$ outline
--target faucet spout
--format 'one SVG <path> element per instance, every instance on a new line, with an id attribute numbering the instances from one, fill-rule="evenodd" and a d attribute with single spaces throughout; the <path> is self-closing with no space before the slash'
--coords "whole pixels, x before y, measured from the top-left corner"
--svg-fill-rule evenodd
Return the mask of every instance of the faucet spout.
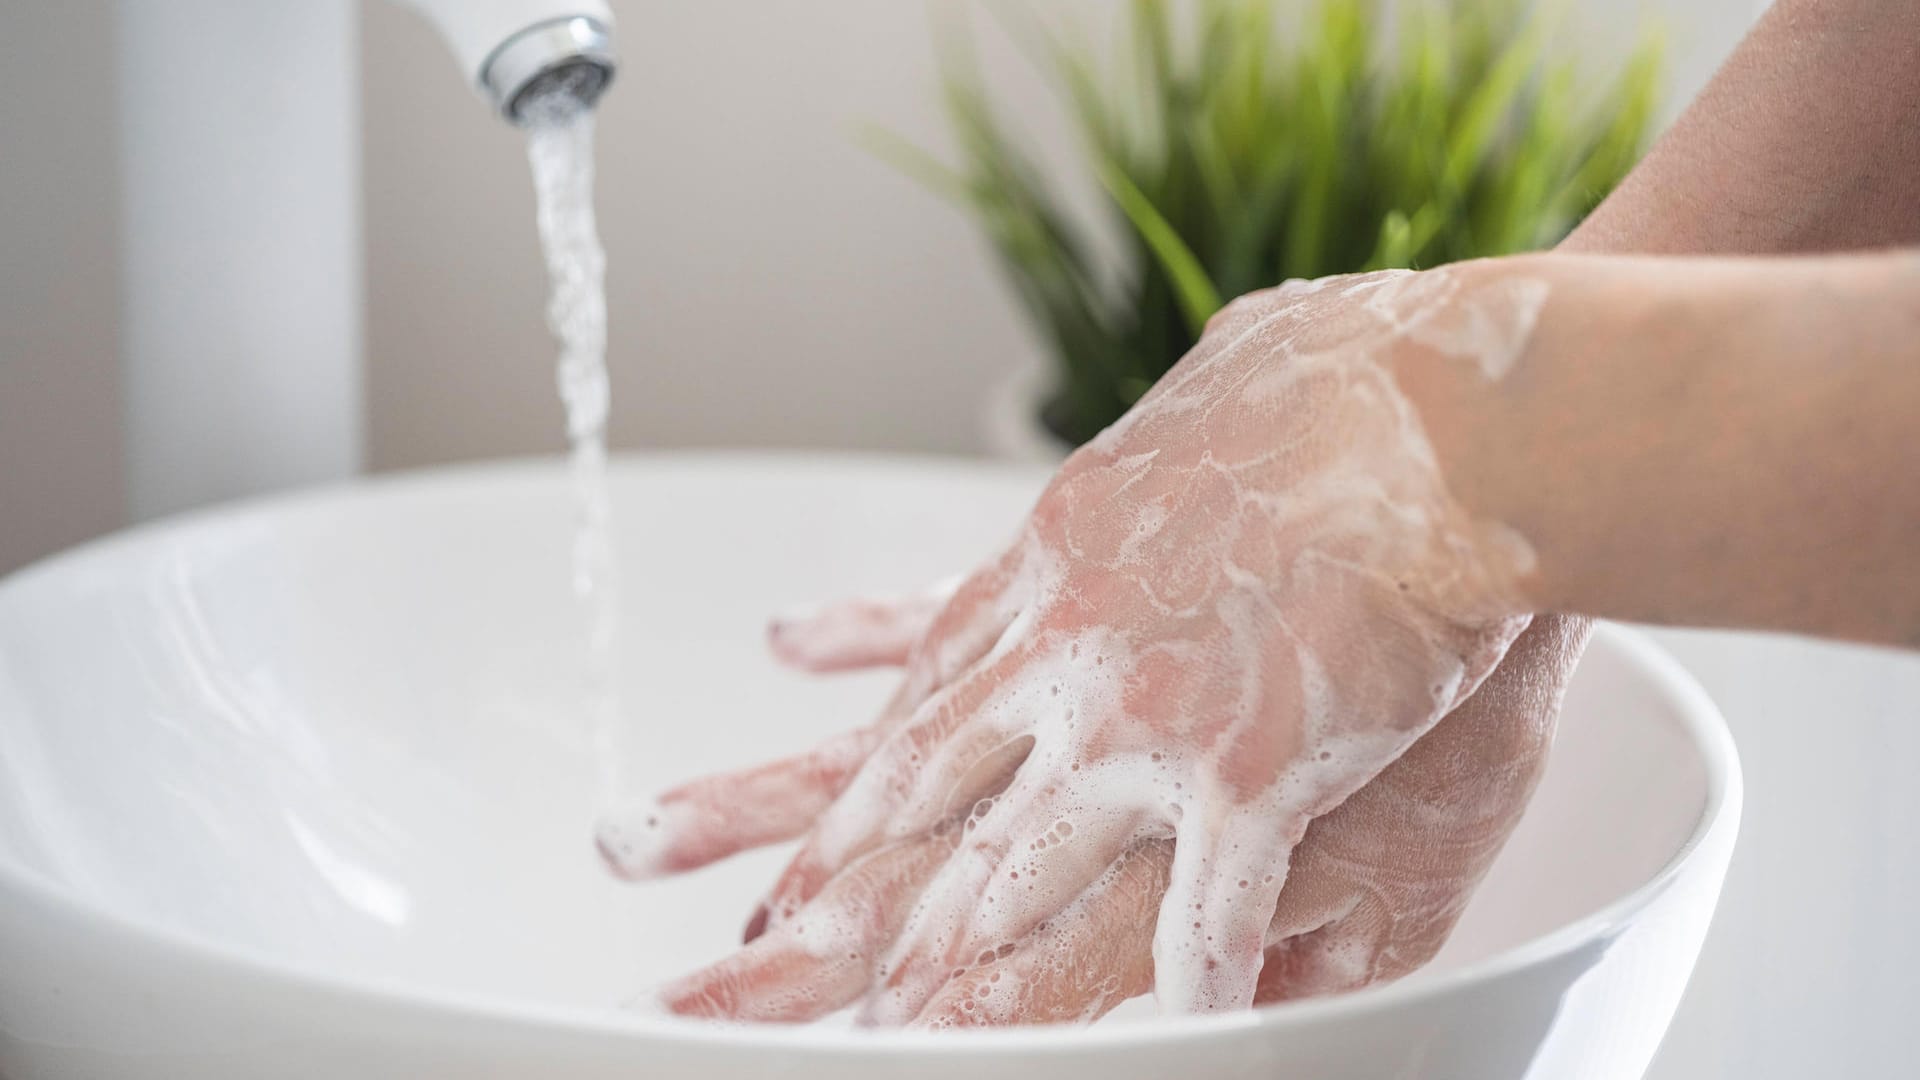
<path id="1" fill-rule="evenodd" d="M 501 45 L 487 60 L 480 74 L 480 84 L 505 118 L 518 124 L 541 118 L 533 113 L 549 111 L 556 100 L 573 109 L 591 109 L 604 93 L 617 70 L 610 29 L 587 16 L 571 16 L 527 28 Z"/>
<path id="2" fill-rule="evenodd" d="M 448 42 L 465 75 L 487 101 L 510 123 L 526 123 L 536 118 L 529 113 L 531 102 L 544 101 L 543 113 L 557 100 L 575 108 L 593 108 L 617 71 L 612 15 L 605 0 L 402 0 L 431 19 Z"/>

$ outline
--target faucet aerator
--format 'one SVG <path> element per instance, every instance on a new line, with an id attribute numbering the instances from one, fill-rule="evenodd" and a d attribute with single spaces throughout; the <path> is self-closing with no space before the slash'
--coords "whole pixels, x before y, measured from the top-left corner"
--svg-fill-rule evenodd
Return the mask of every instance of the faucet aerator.
<path id="1" fill-rule="evenodd" d="M 570 16 L 533 24 L 504 41 L 484 62 L 479 80 L 483 90 L 506 120 L 521 125 L 564 121 L 568 115 L 593 108 L 612 82 L 617 66 L 610 29 L 598 20 L 583 16 Z"/>

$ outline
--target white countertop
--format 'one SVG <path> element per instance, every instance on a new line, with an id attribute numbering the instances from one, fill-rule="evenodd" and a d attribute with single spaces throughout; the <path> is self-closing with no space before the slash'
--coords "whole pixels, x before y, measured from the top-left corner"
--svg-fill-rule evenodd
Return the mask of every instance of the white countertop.
<path id="1" fill-rule="evenodd" d="M 1837 1077 L 1859 1080 L 1920 1076 L 1920 789 L 1920 656 L 1745 634 L 1657 631 L 1654 635 L 1693 671 L 1728 716 L 1747 775 L 1745 819 L 1718 914 L 1688 994 L 1649 1078 L 1656 1080 L 1773 1080 Z"/>

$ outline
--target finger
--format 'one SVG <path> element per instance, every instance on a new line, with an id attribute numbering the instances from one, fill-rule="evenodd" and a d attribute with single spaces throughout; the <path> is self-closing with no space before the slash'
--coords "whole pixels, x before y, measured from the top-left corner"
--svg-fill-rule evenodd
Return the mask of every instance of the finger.
<path id="1" fill-rule="evenodd" d="M 926 887 L 889 954 L 881 979 L 863 1000 L 855 1021 L 863 1025 L 896 1026 L 915 1018 L 940 986 L 970 959 L 957 953 L 976 914 L 988 905 L 1026 905 L 1032 895 L 1014 870 L 1009 877 L 998 876 L 1013 849 L 1025 846 L 1060 818 L 1056 790 L 1039 769 L 1023 770 L 1001 796 L 983 802 L 963 823 L 958 848 Z"/>
<path id="2" fill-rule="evenodd" d="M 984 785 L 1005 784 L 1006 774 L 980 769 L 981 759 L 959 752 L 970 748 L 992 757 L 995 747 L 1011 743 L 1019 733 L 997 728 L 950 748 L 946 745 L 1002 690 L 1009 676 L 1028 660 L 1022 646 L 1003 655 L 926 702 L 906 726 L 892 733 L 863 763 L 841 796 L 826 809 L 774 886 L 766 903 L 774 924 L 801 908 L 845 865 L 889 840 L 911 836 L 935 825 L 951 804 L 957 813 L 990 792 Z M 942 793 L 938 801 L 925 795 L 930 790 Z"/>
<path id="3" fill-rule="evenodd" d="M 1305 828 L 1275 830 L 1271 813 L 1242 808 L 1230 810 L 1211 822 L 1204 806 L 1189 810 L 1176 827 L 1176 843 L 1170 888 L 1160 908 L 1152 947 L 1155 967 L 1155 992 L 1164 1013 L 1196 1013 L 1244 1009 L 1252 1004 L 1263 959 L 1266 933 L 1286 878 L 1290 848 Z"/>
<path id="4" fill-rule="evenodd" d="M 1012 843 L 989 876 L 987 890 L 949 955 L 959 965 L 979 963 L 1031 934 L 1038 925 L 1053 918 L 1095 884 L 1129 850 L 1147 837 L 1147 816 L 1132 809 L 1089 806 L 1057 793 L 1051 793 L 1030 815 L 1024 829 L 1016 825 Z M 1045 771 L 1050 763 L 1040 760 L 1034 767 Z"/>
<path id="5" fill-rule="evenodd" d="M 858 598 L 811 609 L 788 613 L 773 619 L 768 628 L 769 647 L 775 656 L 785 664 L 809 672 L 827 672 L 902 664 L 958 590 L 962 580 L 954 577 L 921 592 L 894 596 Z"/>
<path id="6" fill-rule="evenodd" d="M 1435 933 L 1432 927 L 1409 928 L 1401 912 L 1394 911 L 1376 895 L 1369 895 L 1347 915 L 1318 928 L 1285 939 L 1267 949 L 1254 1000 L 1263 1004 L 1346 992 L 1404 976 L 1427 963 L 1443 944 L 1457 912 Z"/>
<path id="7" fill-rule="evenodd" d="M 961 736 L 933 750 L 918 785 L 928 793 L 914 798 L 883 825 L 882 834 L 851 845 L 861 850 L 909 838 L 946 822 L 957 821 L 981 800 L 1003 791 L 1034 745 L 1031 735 L 1008 739 L 998 731 L 985 731 L 985 735 Z M 748 942 L 806 902 L 800 897 L 797 875 L 790 880 L 785 876 L 772 894 L 756 907 L 743 937 Z M 825 874 L 833 872 L 823 864 L 815 872 Z M 929 780 L 945 777 L 944 786 Z M 792 885 L 793 892 L 781 891 Z"/>
<path id="8" fill-rule="evenodd" d="M 895 694 L 874 726 L 846 734 L 813 752 L 740 772 L 697 780 L 656 798 L 625 807 L 604 817 L 597 828 L 597 846 L 613 873 L 631 881 L 685 871 L 754 847 L 785 841 L 808 831 L 843 792 L 887 732 L 903 726 L 930 694 L 927 675 L 912 676 Z M 939 650 L 946 659 L 971 663 L 990 650 L 1012 618 L 1003 609 L 1017 557 L 1009 553 L 961 585 L 960 593 L 936 621 L 952 636 Z M 805 880 L 814 888 L 847 860 L 842 859 Z M 765 906 L 751 920 L 747 939 L 756 936 L 765 923 Z M 792 890 L 796 905 L 812 894 L 811 890 Z"/>
<path id="9" fill-rule="evenodd" d="M 777 658 L 804 670 L 829 671 L 884 664 L 910 663 L 909 681 L 911 704 L 916 704 L 987 654 L 1013 619 L 1019 606 L 1016 585 L 1025 550 L 1017 545 L 962 580 L 943 582 L 916 597 L 859 601 L 775 620 L 769 629 L 769 642 Z"/>
<path id="10" fill-rule="evenodd" d="M 1021 588 L 1024 547 L 1015 545 L 962 581 L 948 603 L 934 617 L 918 645 L 910 667 L 909 683 L 922 682 L 921 700 L 960 677 L 996 648 L 1024 605 L 1025 590 Z"/>
<path id="11" fill-rule="evenodd" d="M 715 964 L 670 983 L 658 992 L 659 1002 L 672 1013 L 693 1017 L 778 1022 L 805 1022 L 826 1015 L 854 1001 L 871 984 L 880 957 L 898 931 L 921 888 L 953 850 L 955 830 L 935 832 L 873 853 L 851 866 L 797 916 Z"/>
<path id="12" fill-rule="evenodd" d="M 875 724 L 842 734 L 806 753 L 742 770 L 697 779 L 655 797 L 630 803 L 605 813 L 596 824 L 596 843 L 604 862 L 618 878 L 636 881 L 688 871 L 746 850 L 790 840 L 806 833 L 844 791 L 875 748 L 915 710 L 910 688 L 904 686 L 895 693 Z"/>
<path id="13" fill-rule="evenodd" d="M 1152 945 L 1154 918 L 1167 887 L 1174 846 L 1167 840 L 1149 840 L 1132 847 L 1058 915 L 1039 924 L 1008 953 L 983 964 L 974 964 L 944 984 L 914 1021 L 915 1026 L 936 1028 L 1059 1022 L 1091 1022 L 1123 1002 L 1153 988 Z"/>
<path id="14" fill-rule="evenodd" d="M 1019 948 L 1058 948 L 1046 940 L 1090 890 L 1096 888 L 1140 840 L 1140 833 L 1130 825 L 1109 829 L 1073 829 L 1063 817 L 1048 831 L 1024 845 L 1017 844 L 987 876 L 987 883 L 957 941 L 938 955 L 904 956 L 898 963 L 896 1000 L 874 1014 L 879 1022 L 896 1022 L 921 999 L 938 995 L 947 980 L 1003 958 Z M 1140 931 L 1139 966 L 1151 971 L 1151 922 L 1159 899 L 1156 894 L 1153 907 L 1133 913 L 1147 924 Z M 964 895 L 956 903 L 970 902 Z"/>
<path id="15" fill-rule="evenodd" d="M 636 802 L 606 813 L 596 825 L 596 843 L 603 859 L 615 876 L 636 881 L 690 870 L 747 849 L 787 840 L 806 831 L 844 788 L 881 738 L 875 729 L 865 728 L 843 734 L 809 752 L 738 772 L 697 779 L 651 799 Z"/>
<path id="16" fill-rule="evenodd" d="M 1017 614 L 1013 604 L 1012 573 L 1018 557 L 1011 552 L 961 583 L 951 600 L 938 613 L 920 641 L 920 656 L 909 664 L 907 676 L 888 701 L 875 725 L 882 734 L 894 732 L 908 724 L 926 702 L 983 660 L 1001 640 Z"/>

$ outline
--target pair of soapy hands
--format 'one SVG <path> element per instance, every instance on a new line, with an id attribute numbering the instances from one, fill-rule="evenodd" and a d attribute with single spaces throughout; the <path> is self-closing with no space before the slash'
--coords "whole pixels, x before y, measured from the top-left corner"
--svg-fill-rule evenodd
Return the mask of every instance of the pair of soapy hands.
<path id="1" fill-rule="evenodd" d="M 658 991 L 668 1010 L 701 1017 L 803 1022 L 855 1004 L 861 1023 L 942 1026 L 1090 1019 L 1151 988 L 1166 1011 L 1209 1011 L 1339 991 L 1402 975 L 1432 958 L 1521 813 L 1546 755 L 1559 696 L 1585 633 L 1571 620 L 1528 621 L 1520 588 L 1532 558 L 1521 537 L 1467 514 L 1450 496 L 1418 418 L 1393 376 L 1402 364 L 1469 364 L 1495 379 L 1518 358 L 1545 299 L 1545 284 L 1473 266 L 1291 282 L 1235 302 L 1212 320 L 1197 347 L 1121 421 L 1065 463 L 1006 552 L 956 585 L 911 599 L 854 602 L 773 626 L 772 648 L 784 661 L 814 672 L 899 663 L 906 678 L 877 721 L 796 758 L 693 782 L 604 820 L 598 839 L 610 866 L 630 879 L 681 872 L 755 846 L 804 837 L 733 955 Z"/>

